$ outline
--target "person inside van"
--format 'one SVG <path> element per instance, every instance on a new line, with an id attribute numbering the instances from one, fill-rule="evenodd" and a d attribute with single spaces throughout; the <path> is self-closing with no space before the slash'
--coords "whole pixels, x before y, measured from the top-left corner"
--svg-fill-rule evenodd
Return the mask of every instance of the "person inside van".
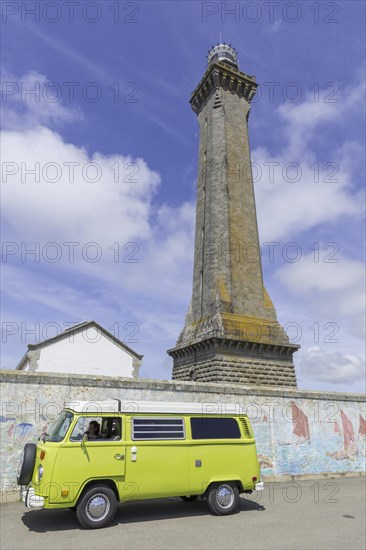
<path id="1" fill-rule="evenodd" d="M 88 429 L 86 433 L 88 437 L 88 440 L 101 439 L 100 432 L 100 426 L 98 422 L 96 421 L 90 421 Z"/>

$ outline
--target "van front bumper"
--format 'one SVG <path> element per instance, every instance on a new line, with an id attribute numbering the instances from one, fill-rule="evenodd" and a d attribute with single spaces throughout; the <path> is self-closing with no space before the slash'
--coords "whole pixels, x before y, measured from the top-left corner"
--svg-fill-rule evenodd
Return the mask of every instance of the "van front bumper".
<path id="1" fill-rule="evenodd" d="M 28 508 L 41 509 L 44 507 L 44 498 L 35 494 L 35 490 L 31 487 L 22 491 L 22 502 L 24 502 L 26 507 Z"/>

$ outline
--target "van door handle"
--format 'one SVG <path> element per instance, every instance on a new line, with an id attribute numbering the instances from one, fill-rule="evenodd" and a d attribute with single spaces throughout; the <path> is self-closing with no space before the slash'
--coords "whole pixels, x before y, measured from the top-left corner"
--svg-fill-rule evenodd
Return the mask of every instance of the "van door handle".
<path id="1" fill-rule="evenodd" d="M 125 456 L 126 455 L 119 454 L 115 454 L 114 457 L 115 459 L 120 460 L 124 460 Z"/>

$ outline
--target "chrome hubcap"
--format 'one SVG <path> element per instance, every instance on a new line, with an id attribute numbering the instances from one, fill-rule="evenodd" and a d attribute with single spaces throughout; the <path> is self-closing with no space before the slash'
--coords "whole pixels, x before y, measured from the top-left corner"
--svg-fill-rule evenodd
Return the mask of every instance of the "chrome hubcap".
<path id="1" fill-rule="evenodd" d="M 99 493 L 92 496 L 88 501 L 86 507 L 86 514 L 88 518 L 92 521 L 100 521 L 106 517 L 110 509 L 110 503 L 108 498 L 102 493 Z"/>
<path id="2" fill-rule="evenodd" d="M 234 493 L 232 487 L 229 485 L 222 485 L 217 489 L 216 494 L 216 500 L 218 504 L 220 507 L 226 509 L 231 507 L 234 501 Z"/>

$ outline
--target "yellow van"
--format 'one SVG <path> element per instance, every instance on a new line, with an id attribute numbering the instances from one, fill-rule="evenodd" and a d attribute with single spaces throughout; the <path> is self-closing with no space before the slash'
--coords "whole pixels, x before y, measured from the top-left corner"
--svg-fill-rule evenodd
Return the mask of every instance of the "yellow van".
<path id="1" fill-rule="evenodd" d="M 263 489 L 252 428 L 246 415 L 241 413 L 239 404 L 190 403 L 128 402 L 116 399 L 109 401 L 68 403 L 48 433 L 43 435 L 37 444 L 27 443 L 24 448 L 18 470 L 17 482 L 21 487 L 22 499 L 28 508 L 74 508 L 80 524 L 86 528 L 100 528 L 108 524 L 114 517 L 118 502 L 176 496 L 188 501 L 202 497 L 207 498 L 209 508 L 214 514 L 223 515 L 233 513 L 239 503 L 239 494 Z"/>

